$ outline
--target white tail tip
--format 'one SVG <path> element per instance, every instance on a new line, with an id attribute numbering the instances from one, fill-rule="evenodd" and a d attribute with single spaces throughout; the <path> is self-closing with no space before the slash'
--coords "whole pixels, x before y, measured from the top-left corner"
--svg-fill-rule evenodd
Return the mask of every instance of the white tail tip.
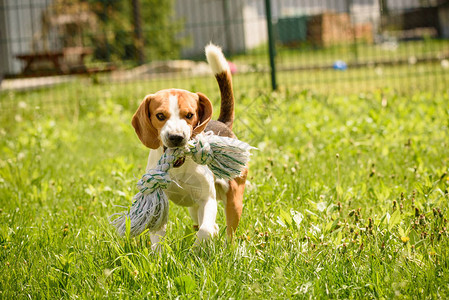
<path id="1" fill-rule="evenodd" d="M 211 43 L 205 47 L 205 51 L 207 60 L 212 70 L 215 75 L 218 74 L 225 72 L 229 70 L 229 66 L 227 61 L 220 47 Z"/>

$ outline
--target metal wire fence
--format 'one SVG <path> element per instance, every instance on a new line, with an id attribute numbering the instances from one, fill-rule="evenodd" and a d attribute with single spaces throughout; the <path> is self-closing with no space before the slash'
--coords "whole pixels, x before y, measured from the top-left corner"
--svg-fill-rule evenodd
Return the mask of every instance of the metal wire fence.
<path id="1" fill-rule="evenodd" d="M 51 89 L 42 100 L 36 92 L 32 95 L 39 108 L 64 103 L 67 94 L 82 93 L 84 85 L 99 85 L 99 95 L 107 88 L 111 92 L 127 91 L 127 97 L 141 98 L 144 94 L 170 87 L 198 90 L 216 95 L 216 85 L 204 60 L 203 48 L 210 41 L 222 46 L 230 62 L 237 94 L 268 92 L 272 89 L 302 90 L 311 89 L 323 93 L 343 93 L 388 88 L 400 89 L 421 88 L 431 91 L 447 86 L 449 75 L 449 0 L 210 0 L 185 0 L 169 1 L 147 0 L 0 0 L 0 64 L 1 92 L 0 111 L 11 110 L 17 105 L 17 91 L 27 91 L 31 89 Z"/>

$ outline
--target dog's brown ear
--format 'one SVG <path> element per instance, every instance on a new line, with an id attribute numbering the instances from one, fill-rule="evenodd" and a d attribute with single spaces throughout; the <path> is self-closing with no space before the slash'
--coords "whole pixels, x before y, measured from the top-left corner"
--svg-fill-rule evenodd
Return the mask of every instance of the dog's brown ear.
<path id="1" fill-rule="evenodd" d="M 147 147 L 152 149 L 156 149 L 160 147 L 160 141 L 158 138 L 158 132 L 152 124 L 150 118 L 149 106 L 152 99 L 153 95 L 147 95 L 141 103 L 139 107 L 135 113 L 132 119 L 132 124 L 139 138 L 143 144 Z"/>
<path id="2" fill-rule="evenodd" d="M 213 112 L 212 104 L 210 100 L 203 94 L 198 92 L 197 94 L 199 97 L 199 107 L 198 111 L 199 119 L 197 125 L 194 129 L 193 132 L 195 135 L 201 133 L 205 128 L 211 119 Z"/>

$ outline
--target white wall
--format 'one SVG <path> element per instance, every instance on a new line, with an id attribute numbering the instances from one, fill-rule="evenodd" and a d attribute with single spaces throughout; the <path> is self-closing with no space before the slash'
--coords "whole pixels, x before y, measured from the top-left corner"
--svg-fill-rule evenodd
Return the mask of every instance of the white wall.
<path id="1" fill-rule="evenodd" d="M 1 80 L 3 75 L 7 70 L 8 60 L 7 56 L 8 56 L 7 46 L 6 41 L 7 43 L 6 32 L 6 21 L 4 15 L 5 3 L 4 5 L 5 0 L 0 0 L 0 82 Z"/>
<path id="2" fill-rule="evenodd" d="M 248 6 L 248 5 L 243 8 L 244 29 L 245 41 L 245 49 L 251 49 L 260 45 L 268 40 L 267 28 L 267 24 L 265 16 L 261 16 L 257 11 L 257 7 L 253 6 Z"/>
<path id="3" fill-rule="evenodd" d="M 243 1 L 228 1 L 229 7 L 229 13 L 231 20 L 230 24 L 226 24 L 223 9 L 223 0 L 177 0 L 175 6 L 176 16 L 184 21 L 184 30 L 179 36 L 189 39 L 189 44 L 183 47 L 182 52 L 182 57 L 198 56 L 202 55 L 204 51 L 204 46 L 210 42 L 213 42 L 221 46 L 226 51 L 241 51 L 245 49 L 244 40 L 242 6 Z"/>
<path id="4" fill-rule="evenodd" d="M 258 46 L 267 40 L 266 23 L 263 6 L 263 0 L 227 0 L 230 20 L 226 21 L 224 11 L 223 0 L 177 0 L 175 6 L 176 15 L 184 21 L 184 31 L 180 36 L 191 41 L 187 46 L 183 47 L 182 53 L 182 57 L 203 56 L 204 46 L 210 42 L 213 42 L 221 46 L 225 51 L 234 53 L 243 52 L 254 47 Z"/>
<path id="5" fill-rule="evenodd" d="M 41 15 L 51 1 L 49 0 L 0 0 L 0 60 L 1 68 L 4 74 L 17 74 L 21 72 L 22 68 L 22 63 L 14 57 L 23 53 L 30 53 L 32 50 L 32 43 L 33 35 L 41 33 Z"/>

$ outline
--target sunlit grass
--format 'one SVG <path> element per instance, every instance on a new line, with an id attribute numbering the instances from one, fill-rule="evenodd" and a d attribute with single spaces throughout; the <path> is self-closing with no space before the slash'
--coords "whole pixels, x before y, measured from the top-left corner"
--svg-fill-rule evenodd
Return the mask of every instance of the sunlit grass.
<path id="1" fill-rule="evenodd" d="M 297 90 L 282 88 L 280 92 L 243 93 L 238 87 L 235 130 L 240 138 L 257 147 L 252 159 L 242 221 L 233 244 L 226 242 L 223 211 L 219 209 L 220 234 L 210 243 L 199 248 L 192 247 L 196 236 L 186 209 L 171 204 L 167 240 L 160 255 L 152 253 L 147 235 L 130 240 L 118 236 L 108 222 L 108 216 L 123 209 L 116 205 L 127 206 L 136 192 L 135 184 L 142 174 L 146 163 L 147 151 L 136 138 L 130 119 L 140 100 L 148 91 L 157 89 L 157 82 L 137 82 L 121 85 L 95 84 L 85 85 L 80 82 L 50 90 L 7 94 L 11 115 L 2 117 L 0 136 L 0 298 L 6 298 L 185 298 L 291 298 L 296 297 L 329 298 L 448 298 L 449 265 L 447 221 L 448 215 L 449 114 L 447 89 L 398 91 L 393 88 L 374 89 L 363 93 L 353 92 L 348 88 L 344 93 L 329 95 L 323 89 Z M 184 88 L 199 90 L 210 85 L 185 82 Z M 235 76 L 237 87 L 246 78 Z M 211 91 L 210 96 L 216 102 L 217 94 Z M 48 110 L 48 102 L 57 108 Z"/>
<path id="2" fill-rule="evenodd" d="M 337 60 L 342 60 L 348 63 L 373 63 L 392 60 L 408 60 L 411 56 L 417 59 L 424 58 L 443 58 L 449 55 L 447 49 L 449 44 L 449 40 L 426 39 L 415 41 L 405 41 L 394 43 L 380 43 L 376 44 L 360 43 L 345 43 L 323 47 L 319 47 L 306 44 L 299 44 L 295 46 L 288 47 L 288 46 L 277 45 L 276 57 L 276 61 L 279 67 L 291 67 L 322 66 L 331 65 Z M 267 66 L 269 65 L 267 45 L 261 45 L 248 53 L 234 56 L 231 60 L 241 64 L 255 64 Z"/>

